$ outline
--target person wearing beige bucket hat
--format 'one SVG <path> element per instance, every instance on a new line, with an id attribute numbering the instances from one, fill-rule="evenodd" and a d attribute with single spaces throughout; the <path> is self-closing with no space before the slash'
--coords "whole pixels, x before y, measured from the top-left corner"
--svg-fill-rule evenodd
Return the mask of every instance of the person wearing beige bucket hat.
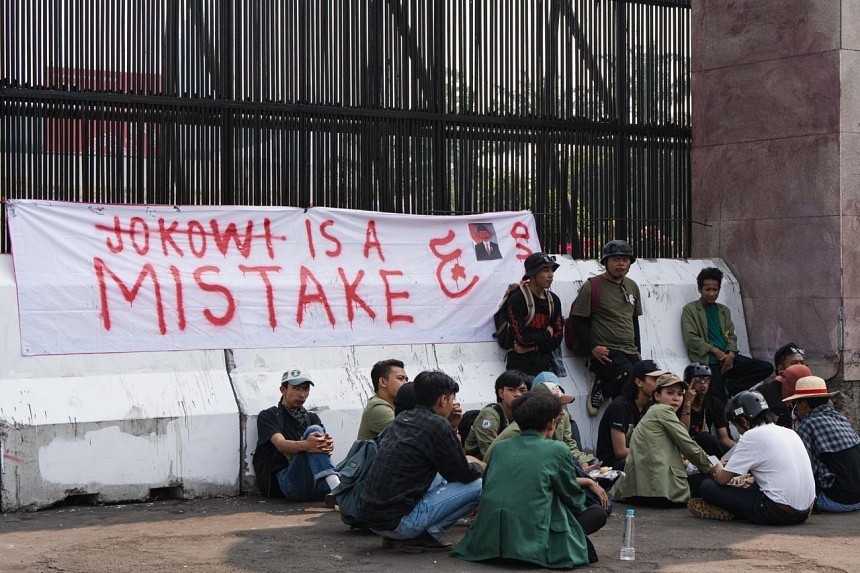
<path id="1" fill-rule="evenodd" d="M 807 449 L 815 478 L 816 492 L 816 507 L 823 512 L 848 512 L 860 509 L 860 439 L 844 415 L 836 411 L 829 400 L 839 392 L 829 392 L 825 381 L 817 376 L 806 376 L 797 380 L 793 394 L 783 400 L 791 406 L 792 417 L 797 419 L 795 429 Z"/>

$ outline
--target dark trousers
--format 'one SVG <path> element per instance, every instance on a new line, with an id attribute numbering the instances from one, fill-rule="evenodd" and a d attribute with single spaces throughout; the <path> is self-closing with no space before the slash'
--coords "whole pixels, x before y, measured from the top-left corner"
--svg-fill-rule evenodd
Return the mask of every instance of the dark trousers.
<path id="1" fill-rule="evenodd" d="M 607 520 L 607 515 L 600 505 L 595 506 L 587 506 L 585 510 L 574 516 L 587 536 L 596 532 L 604 526 Z"/>
<path id="2" fill-rule="evenodd" d="M 803 523 L 808 517 L 810 511 L 790 511 L 778 505 L 763 493 L 757 483 L 747 488 L 719 485 L 712 479 L 705 479 L 700 487 L 701 497 L 707 502 L 725 509 L 732 513 L 753 523 L 765 525 L 791 525 Z"/>
<path id="3" fill-rule="evenodd" d="M 765 379 L 773 373 L 773 366 L 768 362 L 736 354 L 732 368 L 724 374 L 720 372 L 719 363 L 710 365 L 712 372 L 712 379 L 708 393 L 718 398 L 723 404 L 727 403 L 727 398 L 746 390 Z"/>
<path id="4" fill-rule="evenodd" d="M 546 371 L 553 372 L 554 359 L 551 353 L 544 353 L 536 351 L 521 354 L 511 351 L 506 354 L 506 368 L 510 370 L 517 370 L 529 375 L 534 376 L 542 372 Z"/>
<path id="5" fill-rule="evenodd" d="M 610 362 L 603 364 L 591 357 L 588 360 L 588 367 L 602 383 L 602 391 L 604 398 L 610 399 L 620 395 L 625 384 L 632 379 L 633 367 L 638 361 L 638 357 L 634 354 L 626 354 L 614 349 L 609 349 L 609 354 Z"/>

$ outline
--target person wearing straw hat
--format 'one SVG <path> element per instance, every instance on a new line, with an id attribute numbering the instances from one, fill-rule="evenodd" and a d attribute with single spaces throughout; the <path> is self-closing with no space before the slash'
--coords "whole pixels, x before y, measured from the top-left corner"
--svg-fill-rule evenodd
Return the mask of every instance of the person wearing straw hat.
<path id="1" fill-rule="evenodd" d="M 816 376 L 807 376 L 797 380 L 793 394 L 783 400 L 791 407 L 792 417 L 797 419 L 796 430 L 808 452 L 815 479 L 817 508 L 823 512 L 848 512 L 860 510 L 860 439 L 845 416 L 834 409 L 829 400 L 839 392 L 828 392 L 825 380 Z"/>

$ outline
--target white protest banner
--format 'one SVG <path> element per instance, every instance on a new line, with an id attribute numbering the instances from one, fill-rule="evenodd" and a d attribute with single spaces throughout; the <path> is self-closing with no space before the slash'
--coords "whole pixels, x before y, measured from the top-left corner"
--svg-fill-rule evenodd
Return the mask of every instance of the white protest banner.
<path id="1" fill-rule="evenodd" d="M 22 354 L 29 355 L 227 348 L 257 348 L 478 342 L 492 340 L 492 316 L 507 285 L 522 278 L 524 257 L 539 249 L 532 215 L 525 211 L 463 216 L 419 216 L 320 208 L 101 205 L 30 200 L 9 200 L 7 210 L 18 293 Z"/>

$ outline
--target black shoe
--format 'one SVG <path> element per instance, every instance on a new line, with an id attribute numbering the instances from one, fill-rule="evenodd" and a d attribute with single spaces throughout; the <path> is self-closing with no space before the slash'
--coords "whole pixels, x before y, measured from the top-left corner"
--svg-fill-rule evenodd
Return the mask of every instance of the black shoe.
<path id="1" fill-rule="evenodd" d="M 324 502 L 326 506 L 331 508 L 335 508 L 337 507 L 337 503 L 336 498 L 332 493 L 327 493 L 324 498 Z"/>
<path id="2" fill-rule="evenodd" d="M 382 547 L 386 549 L 390 549 L 402 547 L 405 541 L 390 538 L 386 537 L 382 537 Z"/>
<path id="3" fill-rule="evenodd" d="M 453 546 L 451 542 L 443 541 L 438 541 L 427 533 L 425 533 L 415 538 L 404 541 L 400 547 L 401 551 L 408 553 L 437 552 L 451 551 Z"/>
<path id="4" fill-rule="evenodd" d="M 604 397 L 602 391 L 602 386 L 600 380 L 596 377 L 592 379 L 587 403 L 586 405 L 588 411 L 591 416 L 596 416 L 599 412 L 600 408 L 604 401 Z"/>

